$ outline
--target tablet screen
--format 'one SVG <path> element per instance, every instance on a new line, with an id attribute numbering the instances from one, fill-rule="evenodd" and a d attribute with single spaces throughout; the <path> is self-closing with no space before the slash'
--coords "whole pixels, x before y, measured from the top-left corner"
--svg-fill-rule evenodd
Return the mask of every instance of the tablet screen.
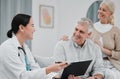
<path id="1" fill-rule="evenodd" d="M 90 64 L 92 60 L 88 60 L 86 61 L 74 62 L 72 63 L 64 69 L 62 74 L 61 79 L 68 79 L 66 78 L 70 75 L 79 76 L 84 75 Z"/>

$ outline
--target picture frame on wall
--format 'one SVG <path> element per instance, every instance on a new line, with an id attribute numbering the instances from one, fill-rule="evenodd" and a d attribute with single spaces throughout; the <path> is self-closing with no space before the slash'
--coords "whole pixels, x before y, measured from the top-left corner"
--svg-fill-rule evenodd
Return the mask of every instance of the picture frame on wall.
<path id="1" fill-rule="evenodd" d="M 53 28 L 54 26 L 54 7 L 53 6 L 45 5 L 40 5 L 39 8 L 39 15 L 40 15 L 39 17 L 40 21 L 39 19 L 40 23 L 39 21 L 40 24 L 39 24 L 41 28 Z"/>

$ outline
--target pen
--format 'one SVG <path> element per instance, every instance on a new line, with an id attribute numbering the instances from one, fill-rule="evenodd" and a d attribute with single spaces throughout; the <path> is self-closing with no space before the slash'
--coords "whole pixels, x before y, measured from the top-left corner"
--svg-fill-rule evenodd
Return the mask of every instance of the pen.
<path id="1" fill-rule="evenodd" d="M 57 63 L 58 64 L 63 62 L 57 61 L 59 62 L 54 62 Z"/>
<path id="2" fill-rule="evenodd" d="M 62 63 L 64 63 L 60 61 L 54 63 L 58 64 Z M 69 64 L 67 62 L 64 64 Z"/>

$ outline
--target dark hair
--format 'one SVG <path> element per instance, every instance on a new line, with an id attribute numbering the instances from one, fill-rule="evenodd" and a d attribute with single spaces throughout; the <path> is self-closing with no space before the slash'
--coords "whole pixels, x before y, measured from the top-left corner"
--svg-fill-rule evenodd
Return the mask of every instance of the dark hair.
<path id="1" fill-rule="evenodd" d="M 22 14 L 18 14 L 15 16 L 14 17 L 11 24 L 11 29 L 7 32 L 7 36 L 10 38 L 12 38 L 12 33 L 16 34 L 17 33 L 19 29 L 19 25 L 21 25 L 25 26 L 29 23 L 31 16 L 30 15 Z"/>

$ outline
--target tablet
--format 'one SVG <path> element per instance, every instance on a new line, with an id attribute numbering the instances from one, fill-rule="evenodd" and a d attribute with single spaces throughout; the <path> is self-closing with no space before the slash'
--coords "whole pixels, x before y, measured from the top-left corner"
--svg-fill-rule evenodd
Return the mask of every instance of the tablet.
<path id="1" fill-rule="evenodd" d="M 80 76 L 84 75 L 87 70 L 89 66 L 92 61 L 93 60 L 89 60 L 85 61 L 75 62 L 72 63 L 64 69 L 62 75 L 61 74 L 61 79 L 67 79 L 67 78 L 69 75 Z"/>

